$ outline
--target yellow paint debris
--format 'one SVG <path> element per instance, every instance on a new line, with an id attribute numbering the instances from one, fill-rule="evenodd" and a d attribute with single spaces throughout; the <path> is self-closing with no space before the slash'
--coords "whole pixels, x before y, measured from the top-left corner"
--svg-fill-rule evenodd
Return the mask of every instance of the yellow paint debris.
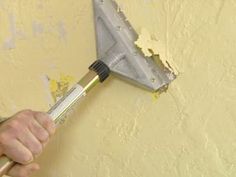
<path id="1" fill-rule="evenodd" d="M 62 74 L 61 73 L 60 78 L 58 81 L 54 79 L 49 79 L 50 85 L 50 91 L 53 98 L 55 102 L 66 94 L 71 84 L 72 81 L 73 83 L 74 78 L 71 76 Z"/>
<path id="2" fill-rule="evenodd" d="M 152 95 L 153 101 L 155 102 L 159 99 L 160 95 L 160 92 L 154 92 Z"/>
<path id="3" fill-rule="evenodd" d="M 166 53 L 167 53 L 165 48 L 161 42 L 152 38 L 148 30 L 144 28 L 141 30 L 141 34 L 140 34 L 138 39 L 135 43 L 141 50 L 146 57 L 152 57 L 153 55 L 157 55 L 161 56 L 159 57 L 162 62 L 164 66 L 174 73 L 176 76 L 178 73 L 177 68 L 175 64 L 171 58 L 169 58 L 167 59 Z"/>

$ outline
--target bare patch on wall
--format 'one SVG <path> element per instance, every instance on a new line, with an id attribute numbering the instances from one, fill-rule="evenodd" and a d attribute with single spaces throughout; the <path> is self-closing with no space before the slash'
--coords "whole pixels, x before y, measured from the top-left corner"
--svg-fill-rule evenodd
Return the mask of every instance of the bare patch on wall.
<path id="1" fill-rule="evenodd" d="M 55 103 L 57 101 L 61 98 L 66 94 L 70 87 L 72 82 L 74 81 L 74 78 L 71 76 L 63 74 L 61 74 L 59 79 L 57 80 L 58 79 L 53 79 L 48 77 L 49 84 L 51 96 L 52 96 Z"/>

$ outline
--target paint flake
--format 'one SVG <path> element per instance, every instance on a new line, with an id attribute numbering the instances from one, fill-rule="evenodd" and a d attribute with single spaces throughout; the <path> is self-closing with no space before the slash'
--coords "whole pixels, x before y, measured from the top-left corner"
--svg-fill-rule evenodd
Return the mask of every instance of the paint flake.
<path id="1" fill-rule="evenodd" d="M 146 57 L 152 57 L 156 55 L 157 55 L 161 56 L 159 57 L 164 66 L 174 73 L 176 75 L 178 75 L 177 67 L 176 66 L 172 59 L 167 59 L 166 54 L 166 50 L 162 43 L 160 41 L 153 39 L 147 29 L 143 28 L 141 31 L 141 35 L 140 33 L 138 40 L 135 43 L 141 50 Z"/>

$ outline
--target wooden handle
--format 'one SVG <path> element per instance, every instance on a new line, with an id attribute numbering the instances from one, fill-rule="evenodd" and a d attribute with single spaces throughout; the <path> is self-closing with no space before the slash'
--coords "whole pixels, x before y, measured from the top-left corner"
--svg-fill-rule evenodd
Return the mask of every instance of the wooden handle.
<path id="1" fill-rule="evenodd" d="M 0 159 L 0 177 L 1 177 L 7 173 L 16 163 L 7 157 L 5 156 L 1 156 Z"/>

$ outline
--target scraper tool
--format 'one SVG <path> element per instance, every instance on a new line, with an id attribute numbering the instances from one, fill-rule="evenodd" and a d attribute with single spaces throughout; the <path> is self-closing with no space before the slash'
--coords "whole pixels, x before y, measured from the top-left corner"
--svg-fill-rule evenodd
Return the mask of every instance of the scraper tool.
<path id="1" fill-rule="evenodd" d="M 110 74 L 111 73 L 128 82 L 149 90 L 152 91 L 165 90 L 171 82 L 175 79 L 175 75 L 160 63 L 156 63 L 152 58 L 145 57 L 135 45 L 134 42 L 137 40 L 138 36 L 124 15 L 119 9 L 118 5 L 112 0 L 93 0 L 95 26 L 96 32 L 97 54 L 99 60 L 95 61 L 89 68 L 89 72 L 61 99 L 47 112 L 57 124 L 64 121 L 68 116 L 67 115 L 68 111 L 96 85 L 105 81 Z M 5 174 L 16 164 L 12 160 L 5 156 L 1 156 L 0 159 L 0 176 Z"/>

